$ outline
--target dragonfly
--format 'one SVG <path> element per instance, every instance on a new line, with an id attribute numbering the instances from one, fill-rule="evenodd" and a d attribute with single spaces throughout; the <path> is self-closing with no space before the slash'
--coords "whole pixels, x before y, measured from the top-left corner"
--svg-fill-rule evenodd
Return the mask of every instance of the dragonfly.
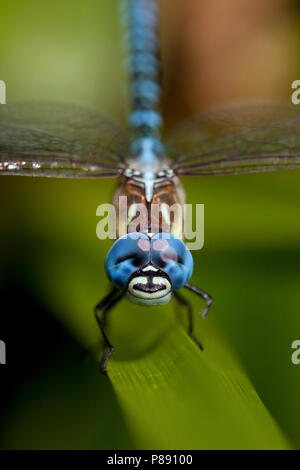
<path id="1" fill-rule="evenodd" d="M 173 203 L 184 204 L 185 198 L 180 178 L 184 176 L 197 177 L 239 174 L 300 168 L 299 112 L 293 107 L 278 105 L 233 106 L 203 113 L 186 121 L 162 139 L 162 116 L 160 112 L 161 88 L 160 84 L 161 66 L 159 55 L 159 8 L 155 0 L 122 0 L 120 13 L 124 26 L 124 36 L 127 46 L 127 63 L 130 86 L 131 107 L 126 131 L 112 120 L 96 111 L 73 105 L 52 102 L 8 104 L 0 106 L 0 174 L 58 178 L 118 178 L 119 185 L 114 196 L 115 206 L 120 196 L 127 196 L 129 215 L 137 203 L 149 209 L 155 202 L 170 207 Z M 193 257 L 182 237 L 175 235 L 177 226 L 166 231 L 164 221 L 159 221 L 156 230 L 144 229 L 126 233 L 115 240 L 106 257 L 105 270 L 112 285 L 110 292 L 95 306 L 95 316 L 103 337 L 104 351 L 101 367 L 102 373 L 107 373 L 107 362 L 115 350 L 107 334 L 107 315 L 125 295 L 133 303 L 145 306 L 163 305 L 173 297 L 186 309 L 188 317 L 188 334 L 202 351 L 202 345 L 194 334 L 191 304 L 178 292 L 184 288 L 201 297 L 206 303 L 201 317 L 206 316 L 213 300 L 209 294 L 189 282 L 193 272 Z"/>

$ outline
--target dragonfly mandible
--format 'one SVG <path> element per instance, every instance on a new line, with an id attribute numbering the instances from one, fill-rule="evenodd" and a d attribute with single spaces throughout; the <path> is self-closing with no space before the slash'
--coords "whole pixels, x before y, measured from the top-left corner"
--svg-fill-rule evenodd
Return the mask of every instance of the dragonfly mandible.
<path id="1" fill-rule="evenodd" d="M 170 206 L 173 202 L 184 204 L 184 194 L 180 182 L 180 176 L 198 177 L 212 175 L 228 175 L 296 168 L 300 167 L 299 113 L 292 107 L 278 105 L 234 107 L 205 113 L 184 123 L 162 141 L 161 136 L 162 119 L 159 109 L 161 90 L 159 82 L 160 72 L 158 25 L 159 9 L 155 0 L 125 0 L 121 2 L 121 13 L 125 27 L 125 37 L 128 47 L 128 66 L 130 78 L 131 111 L 128 117 L 129 133 L 100 113 L 76 106 L 53 103 L 8 104 L 0 106 L 0 174 L 60 178 L 119 178 L 120 184 L 114 198 L 115 203 L 121 194 L 128 197 L 128 213 L 135 204 L 140 203 L 149 208 L 155 201 Z M 143 305 L 159 305 L 168 302 L 173 295 L 187 310 L 189 321 L 188 334 L 202 350 L 201 344 L 194 335 L 191 308 L 188 302 L 178 292 L 182 287 L 191 290 L 207 302 L 202 317 L 207 314 L 212 300 L 207 293 L 189 283 L 193 270 L 193 259 L 183 240 L 169 231 L 164 231 L 163 224 L 159 223 L 156 232 L 142 231 L 127 234 L 117 239 L 108 253 L 105 266 L 107 275 L 113 285 L 111 291 L 95 308 L 96 318 L 104 339 L 104 356 L 100 369 L 105 373 L 108 360 L 114 350 L 106 332 L 106 316 L 115 304 L 127 294 L 130 301 Z"/>

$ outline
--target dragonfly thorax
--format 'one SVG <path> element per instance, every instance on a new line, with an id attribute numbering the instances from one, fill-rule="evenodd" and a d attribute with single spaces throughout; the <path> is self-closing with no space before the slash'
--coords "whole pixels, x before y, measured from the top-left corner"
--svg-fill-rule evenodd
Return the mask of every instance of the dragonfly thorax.
<path id="1" fill-rule="evenodd" d="M 165 180 L 169 180 L 173 178 L 174 174 L 173 170 L 170 168 L 163 169 L 156 173 L 154 173 L 150 169 L 141 171 L 139 170 L 135 170 L 128 168 L 124 173 L 126 177 L 131 179 L 135 182 L 137 186 L 141 186 L 144 188 L 146 201 L 149 203 L 151 203 L 154 193 L 154 189 L 162 184 Z"/>
<path id="2" fill-rule="evenodd" d="M 143 184 L 145 188 L 145 193 L 147 202 L 151 202 L 154 186 L 159 179 L 166 178 L 171 178 L 174 174 L 173 170 L 169 167 L 170 162 L 164 157 L 164 148 L 159 140 L 152 136 L 143 136 L 133 141 L 130 148 L 130 153 L 132 157 L 128 159 L 129 166 L 125 171 L 125 176 L 134 178 L 139 182 Z"/>
<path id="3" fill-rule="evenodd" d="M 182 209 L 184 202 L 184 193 L 180 184 L 179 179 L 167 170 L 163 170 L 154 178 L 145 179 L 144 175 L 128 171 L 124 177 L 122 183 L 115 192 L 113 202 L 116 210 L 117 226 L 117 236 L 121 236 L 127 233 L 136 232 L 141 232 L 148 235 L 162 232 L 167 233 L 172 233 L 181 238 L 182 236 Z M 151 198 L 147 197 L 150 190 L 151 192 Z"/>

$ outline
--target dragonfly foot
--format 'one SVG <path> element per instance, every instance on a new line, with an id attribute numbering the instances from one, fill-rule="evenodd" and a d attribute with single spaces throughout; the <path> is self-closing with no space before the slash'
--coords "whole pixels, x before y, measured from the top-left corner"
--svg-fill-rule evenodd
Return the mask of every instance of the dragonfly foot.
<path id="1" fill-rule="evenodd" d="M 189 331 L 188 334 L 193 341 L 199 348 L 202 351 L 204 351 L 204 349 L 202 345 L 198 339 L 194 336 L 193 332 Z"/>
<path id="2" fill-rule="evenodd" d="M 107 375 L 107 370 L 106 366 L 109 359 L 113 353 L 114 351 L 114 347 L 112 346 L 105 348 L 104 355 L 103 359 L 100 365 L 100 371 L 105 375 Z"/>

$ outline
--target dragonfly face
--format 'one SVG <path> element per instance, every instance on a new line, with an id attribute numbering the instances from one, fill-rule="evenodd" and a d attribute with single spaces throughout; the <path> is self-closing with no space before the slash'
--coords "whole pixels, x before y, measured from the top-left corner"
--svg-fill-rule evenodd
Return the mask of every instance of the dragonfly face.
<path id="1" fill-rule="evenodd" d="M 171 292 L 185 286 L 192 274 L 193 270 L 193 258 L 183 241 L 168 233 L 158 233 L 151 238 L 145 234 L 136 232 L 120 238 L 116 241 L 108 253 L 106 260 L 106 271 L 109 278 L 116 287 L 127 291 L 127 296 L 132 302 L 145 305 L 157 305 L 167 303 L 171 298 Z"/>
<path id="2" fill-rule="evenodd" d="M 127 286 L 127 296 L 130 301 L 134 303 L 147 306 L 160 305 L 167 303 L 171 298 L 172 285 L 171 280 L 167 274 L 167 273 L 159 269 L 151 263 L 134 273 L 129 279 Z"/>

